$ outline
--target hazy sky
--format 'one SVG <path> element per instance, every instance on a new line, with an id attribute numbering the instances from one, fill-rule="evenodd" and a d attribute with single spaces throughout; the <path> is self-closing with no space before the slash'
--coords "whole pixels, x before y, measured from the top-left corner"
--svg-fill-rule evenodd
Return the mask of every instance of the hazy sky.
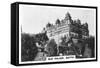
<path id="1" fill-rule="evenodd" d="M 82 20 L 81 21 L 81 23 L 83 23 L 87 22 L 89 26 L 89 31 L 91 35 L 95 35 L 95 31 L 96 21 L 95 16 L 96 18 L 96 13 L 95 9 L 81 8 L 64 7 L 60 7 L 48 6 L 44 6 L 28 5 L 20 5 L 19 8 L 19 23 L 21 24 L 23 32 L 30 33 L 34 33 L 34 34 L 38 33 L 42 31 L 43 27 L 45 27 L 48 22 L 53 23 L 53 25 L 58 17 L 60 20 L 64 18 L 66 13 L 68 12 L 70 13 L 73 20 L 78 19 Z"/>

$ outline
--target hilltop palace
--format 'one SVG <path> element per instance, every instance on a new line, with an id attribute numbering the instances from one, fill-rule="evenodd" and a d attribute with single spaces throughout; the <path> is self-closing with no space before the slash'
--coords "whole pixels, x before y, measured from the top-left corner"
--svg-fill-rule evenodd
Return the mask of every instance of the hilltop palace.
<path id="1" fill-rule="evenodd" d="M 80 39 L 85 39 L 89 37 L 88 23 L 87 25 L 87 23 L 81 24 L 81 21 L 79 19 L 75 20 L 72 20 L 71 16 L 68 12 L 65 14 L 65 18 L 61 20 L 57 19 L 54 25 L 49 23 L 47 24 L 45 29 L 47 33 L 48 38 L 50 39 L 54 39 L 55 40 L 57 44 L 59 44 L 61 40 L 61 38 L 66 36 L 66 40 L 68 40 L 72 37 Z"/>

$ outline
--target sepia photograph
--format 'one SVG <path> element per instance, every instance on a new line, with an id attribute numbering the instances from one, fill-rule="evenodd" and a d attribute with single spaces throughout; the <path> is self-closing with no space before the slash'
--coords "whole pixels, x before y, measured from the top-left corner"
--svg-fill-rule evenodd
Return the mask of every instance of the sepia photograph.
<path id="1" fill-rule="evenodd" d="M 83 7 L 79 7 L 67 6 L 69 7 L 60 6 L 42 5 L 33 5 L 23 4 L 19 4 L 19 62 L 20 64 L 33 63 L 37 63 L 56 62 L 65 62 L 74 61 L 95 60 L 96 58 L 96 9 L 94 8 Z"/>

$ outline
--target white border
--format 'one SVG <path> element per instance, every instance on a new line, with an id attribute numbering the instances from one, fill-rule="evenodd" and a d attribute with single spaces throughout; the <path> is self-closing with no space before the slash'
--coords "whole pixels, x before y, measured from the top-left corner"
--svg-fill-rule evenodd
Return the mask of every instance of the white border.
<path id="1" fill-rule="evenodd" d="M 46 62 L 63 62 L 63 61 L 82 61 L 82 60 L 95 60 L 96 59 L 96 55 L 97 53 L 96 53 L 96 45 L 98 44 L 96 43 L 96 35 L 95 35 L 95 58 L 81 58 L 81 59 L 79 59 L 77 58 L 77 59 L 63 59 L 63 60 L 55 60 L 53 61 L 53 60 L 52 61 L 48 60 L 48 61 L 26 61 L 26 62 L 21 62 L 21 23 L 20 23 L 21 21 L 20 21 L 20 9 L 19 9 L 19 64 L 26 64 L 26 63 L 46 63 Z M 63 57 L 65 57 L 64 55 Z M 20 6 L 20 5 L 19 5 Z M 76 7 L 77 8 L 77 7 Z M 96 9 L 95 9 L 96 10 Z M 95 11 L 96 12 L 96 11 Z M 95 22 L 96 23 L 96 22 Z M 60 57 L 61 57 L 61 56 Z"/>

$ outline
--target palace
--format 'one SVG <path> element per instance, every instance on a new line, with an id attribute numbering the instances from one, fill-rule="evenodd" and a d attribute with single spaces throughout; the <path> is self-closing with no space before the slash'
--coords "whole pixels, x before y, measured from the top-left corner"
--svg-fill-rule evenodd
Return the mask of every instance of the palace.
<path id="1" fill-rule="evenodd" d="M 88 25 L 87 23 L 81 24 L 81 21 L 79 19 L 75 20 L 72 20 L 70 13 L 67 12 L 65 15 L 65 18 L 61 20 L 57 19 L 54 25 L 49 23 L 47 24 L 45 29 L 47 33 L 48 38 L 50 39 L 54 39 L 58 45 L 60 42 L 62 37 L 66 37 L 67 39 L 66 38 L 67 42 L 71 37 L 82 39 L 88 38 L 89 34 Z"/>

